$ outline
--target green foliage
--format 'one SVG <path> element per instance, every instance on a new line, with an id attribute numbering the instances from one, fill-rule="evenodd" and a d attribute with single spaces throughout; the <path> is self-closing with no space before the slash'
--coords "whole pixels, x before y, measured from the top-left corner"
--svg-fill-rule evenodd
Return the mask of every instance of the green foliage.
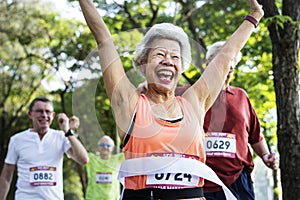
<path id="1" fill-rule="evenodd" d="M 0 65 L 0 89 L 1 93 L 0 98 L 0 120 L 1 146 L 1 151 L 5 152 L 6 145 L 11 134 L 27 128 L 29 123 L 30 123 L 27 117 L 28 108 L 27 106 L 33 95 L 44 95 L 45 93 L 40 87 L 41 80 L 48 74 L 50 73 L 50 66 L 44 56 L 44 49 L 48 46 L 40 41 L 46 38 L 43 35 L 44 27 L 40 23 L 39 18 L 40 14 L 43 10 L 37 7 L 39 5 L 31 6 L 27 4 L 13 3 L 10 5 L 4 2 L 0 4 L 1 13 L 0 20 L 4 23 L 0 23 L 0 56 L 1 60 Z"/>
<path id="2" fill-rule="evenodd" d="M 275 24 L 282 29 L 284 29 L 284 25 L 285 23 L 289 23 L 293 26 L 295 27 L 295 31 L 297 31 L 300 24 L 300 21 L 295 21 L 289 16 L 279 15 L 275 15 L 277 16 L 270 17 L 265 20 L 266 25 L 268 26 L 272 24 Z"/>
<path id="3" fill-rule="evenodd" d="M 244 16 L 248 13 L 248 5 L 242 0 L 233 1 L 227 2 L 229 1 L 215 0 L 209 0 L 194 14 L 193 18 L 198 20 L 195 20 L 195 25 L 199 30 L 199 34 L 203 36 L 206 44 L 211 44 L 217 41 L 222 40 L 226 40 L 235 30 L 243 20 Z"/>
<path id="4" fill-rule="evenodd" d="M 79 174 L 77 168 L 81 167 L 80 166 L 70 159 L 65 156 L 63 165 L 64 165 L 63 171 L 63 175 L 64 179 L 63 178 L 64 192 L 64 199 L 67 200 L 84 200 L 82 186 Z"/>

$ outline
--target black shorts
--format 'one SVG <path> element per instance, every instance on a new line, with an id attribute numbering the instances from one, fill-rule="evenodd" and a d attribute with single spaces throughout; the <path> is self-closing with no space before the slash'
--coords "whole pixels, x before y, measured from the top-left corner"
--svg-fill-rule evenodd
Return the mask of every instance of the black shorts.
<path id="1" fill-rule="evenodd" d="M 204 197 L 202 187 L 197 188 L 174 189 L 167 189 L 149 188 L 137 190 L 126 189 L 124 190 L 122 200 L 173 200 L 180 199 L 197 198 Z"/>

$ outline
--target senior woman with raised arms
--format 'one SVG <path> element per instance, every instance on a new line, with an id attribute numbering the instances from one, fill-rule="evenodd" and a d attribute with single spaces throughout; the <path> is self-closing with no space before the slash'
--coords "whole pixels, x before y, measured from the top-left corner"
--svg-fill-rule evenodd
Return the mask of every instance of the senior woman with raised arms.
<path id="1" fill-rule="evenodd" d="M 218 95 L 224 82 L 229 70 L 230 63 L 245 44 L 263 15 L 262 7 L 254 0 L 249 0 L 250 10 L 249 14 L 210 63 L 198 81 L 194 84 L 180 97 L 176 97 L 174 92 L 182 72 L 188 68 L 191 61 L 191 50 L 187 35 L 180 27 L 167 23 L 158 24 L 153 26 L 138 45 L 133 56 L 134 65 L 143 73 L 147 81 L 147 90 L 145 94 L 140 94 L 136 87 L 130 82 L 125 73 L 122 63 L 114 45 L 109 30 L 93 4 L 91 0 L 79 0 L 86 21 L 98 45 L 100 61 L 106 90 L 111 102 L 120 137 L 124 143 L 123 151 L 126 159 L 122 165 L 119 173 L 120 179 L 125 178 L 124 189 L 122 199 L 204 199 L 202 189 L 204 179 L 209 179 L 214 177 L 204 165 L 205 161 L 203 126 L 204 115 Z M 236 199 L 224 186 L 225 193 L 228 199 Z"/>

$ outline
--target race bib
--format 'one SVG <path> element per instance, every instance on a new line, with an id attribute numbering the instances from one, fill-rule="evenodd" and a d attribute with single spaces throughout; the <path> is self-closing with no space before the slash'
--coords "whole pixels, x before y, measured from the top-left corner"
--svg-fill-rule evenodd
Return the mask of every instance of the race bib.
<path id="1" fill-rule="evenodd" d="M 236 141 L 235 134 L 219 132 L 207 132 L 209 133 L 205 133 L 205 144 L 206 156 L 209 157 L 222 157 L 235 158 L 236 154 Z"/>
<path id="2" fill-rule="evenodd" d="M 147 180 L 146 182 L 147 188 L 151 188 L 170 189 L 180 189 L 184 188 L 195 187 L 197 186 L 199 181 L 199 177 L 191 175 L 192 174 L 186 173 L 175 173 L 177 174 L 171 173 L 159 173 L 161 174 L 149 175 L 147 176 Z"/>
<path id="3" fill-rule="evenodd" d="M 106 173 L 102 172 L 98 172 L 97 174 L 96 172 L 96 183 L 99 184 L 111 184 L 112 182 L 112 173 L 106 172 L 108 173 L 104 172 Z"/>
<path id="4" fill-rule="evenodd" d="M 32 167 L 29 169 L 30 173 L 30 185 L 33 186 L 55 186 L 56 184 L 57 179 L 56 178 L 57 170 L 56 172 L 56 167 L 42 166 L 38 166 L 40 167 Z"/>
<path id="5" fill-rule="evenodd" d="M 183 172 L 181 173 L 162 173 L 151 175 L 147 175 L 146 186 L 148 188 L 172 189 L 179 189 L 186 188 L 197 187 L 199 182 L 199 178 L 198 176 L 192 175 L 187 172 Z M 196 156 L 183 154 L 169 153 L 154 153 L 150 155 L 147 156 L 152 157 L 172 157 L 187 158 L 199 160 L 200 159 Z"/>

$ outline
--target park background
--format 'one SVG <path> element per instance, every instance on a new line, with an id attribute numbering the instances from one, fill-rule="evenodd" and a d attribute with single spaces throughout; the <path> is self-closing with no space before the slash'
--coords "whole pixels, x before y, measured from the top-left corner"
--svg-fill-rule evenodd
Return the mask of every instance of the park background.
<path id="1" fill-rule="evenodd" d="M 35 97 L 44 95 L 53 100 L 56 113 L 62 112 L 80 117 L 81 125 L 78 131 L 79 137 L 89 151 L 96 151 L 98 138 L 107 133 L 119 144 L 116 134 L 116 128 L 112 111 L 104 89 L 97 53 L 97 46 L 85 23 L 77 1 L 29 0 L 1 0 L 0 5 L 0 151 L 0 169 L 2 169 L 10 136 L 31 126 L 31 123 L 27 116 L 29 102 Z M 263 167 L 255 170 L 268 179 L 260 179 L 255 185 L 262 184 L 264 198 L 270 193 L 270 199 L 296 200 L 295 194 L 300 193 L 300 130 L 299 85 L 299 32 L 300 6 L 298 0 L 262 0 L 265 15 L 242 51 L 243 57 L 236 69 L 231 85 L 245 88 L 261 122 L 261 129 L 267 140 L 270 150 L 281 155 L 280 171 L 270 172 Z M 144 0 L 122 1 L 94 1 L 95 3 L 111 31 L 125 68 L 133 83 L 137 85 L 144 80 L 132 67 L 131 57 L 135 46 L 143 35 L 145 28 L 161 22 L 171 22 L 183 27 L 190 37 L 193 51 L 193 64 L 183 75 L 180 85 L 192 84 L 205 69 L 204 58 L 207 46 L 219 40 L 227 40 L 248 13 L 248 0 L 164 1 Z M 84 192 L 83 175 L 83 168 L 66 158 L 64 162 L 64 188 L 66 200 L 83 199 Z M 12 199 L 15 188 L 13 182 L 8 199 Z M 59 128 L 55 121 L 52 127 Z M 267 181 L 268 188 L 262 182 Z"/>

